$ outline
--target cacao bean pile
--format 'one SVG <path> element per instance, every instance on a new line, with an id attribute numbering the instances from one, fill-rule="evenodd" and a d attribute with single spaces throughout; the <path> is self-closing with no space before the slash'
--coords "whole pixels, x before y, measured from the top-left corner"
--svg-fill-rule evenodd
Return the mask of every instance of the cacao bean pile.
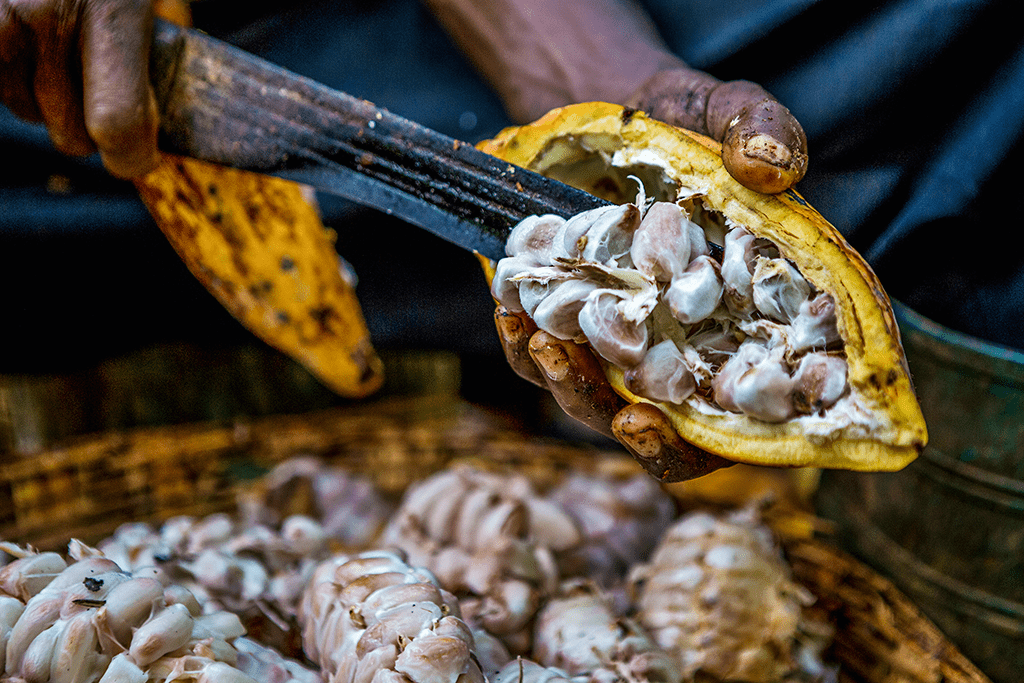
<path id="1" fill-rule="evenodd" d="M 519 473 L 459 462 L 411 486 L 400 501 L 390 500 L 367 480 L 309 457 L 283 462 L 241 498 L 238 514 L 171 518 L 159 526 L 129 522 L 94 547 L 72 539 L 65 554 L 5 543 L 2 547 L 13 559 L 0 570 L 0 680 L 15 683 L 157 681 L 249 683 L 442 683 L 571 681 L 678 683 L 687 681 L 826 682 L 835 680 L 836 668 L 823 661 L 831 630 L 808 609 L 813 597 L 795 582 L 773 536 L 753 508 L 720 515 L 702 511 L 678 515 L 675 501 L 647 475 L 573 472 L 543 491 Z"/>
<path id="2" fill-rule="evenodd" d="M 689 400 L 703 409 L 739 413 L 767 423 L 855 410 L 840 403 L 848 394 L 847 369 L 831 295 L 815 289 L 773 243 L 706 211 L 696 197 L 677 201 L 648 201 L 642 187 L 636 202 L 599 208 L 565 219 L 554 215 L 530 216 L 515 227 L 506 245 L 507 257 L 497 263 L 491 294 L 509 310 L 526 314 L 544 331 L 562 340 L 587 342 L 600 357 L 624 371 L 626 388 L 638 396 L 679 405 Z M 721 255 L 712 255 L 708 235 L 724 243 Z"/>

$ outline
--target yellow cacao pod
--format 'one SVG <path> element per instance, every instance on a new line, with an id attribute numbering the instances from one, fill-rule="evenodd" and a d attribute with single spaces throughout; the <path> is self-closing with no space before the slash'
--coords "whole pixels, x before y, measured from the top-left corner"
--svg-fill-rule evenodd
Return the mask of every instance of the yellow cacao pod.
<path id="1" fill-rule="evenodd" d="M 847 386 L 843 407 L 778 421 L 766 421 L 720 407 L 699 391 L 681 403 L 647 399 L 628 389 L 623 369 L 605 361 L 604 365 L 609 382 L 627 401 L 653 403 L 669 416 L 681 438 L 707 451 L 739 462 L 783 466 L 803 466 L 892 471 L 907 465 L 927 442 L 926 427 L 913 389 L 891 305 L 875 274 L 833 226 L 793 191 L 771 196 L 754 192 L 737 183 L 722 165 L 719 145 L 708 138 L 652 120 L 641 113 L 612 104 L 585 103 L 554 110 L 532 124 L 506 130 L 479 145 L 485 152 L 620 203 L 631 201 L 638 187 L 628 176 L 640 178 L 648 195 L 670 202 L 682 197 L 696 198 L 701 214 L 712 217 L 726 231 L 738 226 L 777 247 L 779 261 L 793 265 L 814 290 L 832 296 L 841 348 L 828 351 L 846 360 Z"/>
<path id="2" fill-rule="evenodd" d="M 322 224 L 316 207 L 297 184 L 272 177 L 249 173 L 165 154 L 162 165 L 135 183 L 141 196 L 161 230 L 193 274 L 242 324 L 270 345 L 294 358 L 331 389 L 344 397 L 362 397 L 376 390 L 382 383 L 382 365 L 374 349 L 352 283 L 347 280 L 334 247 L 333 234 Z"/>

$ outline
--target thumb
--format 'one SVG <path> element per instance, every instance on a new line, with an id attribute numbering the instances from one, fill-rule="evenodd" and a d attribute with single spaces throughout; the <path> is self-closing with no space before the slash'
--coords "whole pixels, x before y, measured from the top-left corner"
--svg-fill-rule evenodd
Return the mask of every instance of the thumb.
<path id="1" fill-rule="evenodd" d="M 732 176 L 745 186 L 758 192 L 777 193 L 786 190 L 802 178 L 807 168 L 807 140 L 801 125 L 786 107 L 760 86 L 748 81 L 723 82 L 703 72 L 684 67 L 660 71 L 641 86 L 625 104 L 645 111 L 654 118 L 708 135 L 723 144 L 722 155 L 725 166 Z"/>
<path id="2" fill-rule="evenodd" d="M 720 85 L 710 92 L 707 103 L 706 118 L 708 133 L 723 144 L 723 163 L 732 176 L 748 188 L 765 193 L 777 193 L 789 188 L 804 176 L 807 166 L 807 140 L 803 128 L 789 110 L 760 86 L 747 81 L 731 81 Z"/>

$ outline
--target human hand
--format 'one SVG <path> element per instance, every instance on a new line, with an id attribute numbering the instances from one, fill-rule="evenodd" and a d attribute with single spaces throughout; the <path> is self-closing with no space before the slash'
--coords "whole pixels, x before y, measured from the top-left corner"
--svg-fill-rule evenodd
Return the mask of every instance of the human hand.
<path id="1" fill-rule="evenodd" d="M 158 116 L 155 99 L 147 76 L 152 27 L 152 0 L 0 0 L 0 101 L 21 118 L 44 123 L 57 150 L 72 155 L 85 155 L 98 150 L 105 166 L 113 175 L 124 178 L 137 177 L 154 168 L 158 162 L 157 144 Z"/>
<path id="2" fill-rule="evenodd" d="M 734 463 L 706 452 L 681 439 L 665 414 L 655 406 L 645 403 L 629 404 L 612 389 L 597 358 L 588 346 L 559 339 L 541 330 L 525 315 L 517 315 L 500 304 L 494 313 L 499 338 L 510 366 L 520 376 L 550 391 L 558 404 L 566 413 L 594 430 L 618 440 L 647 472 L 660 481 L 668 483 L 696 478 Z"/>
<path id="3" fill-rule="evenodd" d="M 661 70 L 644 83 L 627 101 L 626 105 L 644 111 L 653 118 L 705 134 L 722 143 L 722 156 L 725 167 L 734 178 L 751 190 L 774 194 L 786 190 L 803 177 L 807 166 L 807 139 L 802 127 L 789 110 L 760 86 L 747 81 L 722 82 L 702 72 L 685 67 Z"/>

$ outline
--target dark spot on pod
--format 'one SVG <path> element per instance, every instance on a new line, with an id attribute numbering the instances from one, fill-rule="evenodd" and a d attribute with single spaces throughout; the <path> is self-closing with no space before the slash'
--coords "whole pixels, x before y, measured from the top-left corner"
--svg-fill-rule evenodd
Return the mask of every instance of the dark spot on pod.
<path id="1" fill-rule="evenodd" d="M 271 292 L 273 288 L 273 283 L 269 281 L 262 281 L 252 285 L 248 288 L 250 293 L 254 298 L 262 298 Z"/>
<path id="2" fill-rule="evenodd" d="M 367 364 L 365 364 L 365 360 L 363 360 L 364 366 L 362 372 L 360 376 L 360 382 L 364 383 L 368 382 L 372 380 L 376 374 L 374 368 Z M 366 354 L 359 354 L 359 358 L 364 358 Z"/>
<path id="3" fill-rule="evenodd" d="M 97 592 L 102 588 L 103 584 L 103 580 L 92 577 L 87 577 L 82 581 L 87 589 L 92 592 Z"/>
<path id="4" fill-rule="evenodd" d="M 329 321 L 334 315 L 330 307 L 325 306 L 311 308 L 309 311 L 309 315 L 317 322 L 321 329 L 327 330 Z"/>
<path id="5" fill-rule="evenodd" d="M 281 270 L 286 272 L 290 271 L 295 268 L 295 262 L 292 258 L 284 255 L 281 259 L 280 264 Z"/>
<path id="6" fill-rule="evenodd" d="M 634 116 L 638 111 L 637 109 L 629 107 L 625 107 L 622 112 L 621 119 L 623 124 L 628 124 Z"/>
<path id="7" fill-rule="evenodd" d="M 783 194 L 789 199 L 804 207 L 809 207 L 808 203 L 799 195 L 792 189 L 788 189 Z"/>

